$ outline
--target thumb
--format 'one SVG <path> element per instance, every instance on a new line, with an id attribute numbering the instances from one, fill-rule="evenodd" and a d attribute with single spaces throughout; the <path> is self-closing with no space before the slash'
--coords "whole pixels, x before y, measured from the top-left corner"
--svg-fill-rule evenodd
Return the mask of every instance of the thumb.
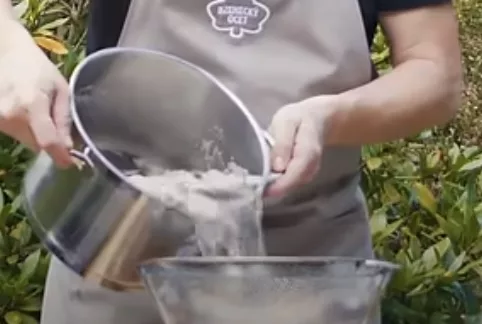
<path id="1" fill-rule="evenodd" d="M 58 86 L 53 100 L 52 111 L 53 120 L 57 129 L 58 133 L 66 146 L 70 149 L 73 145 L 73 141 L 71 137 L 71 122 L 69 106 L 70 102 L 69 91 L 67 84 L 62 84 Z"/>
<path id="2" fill-rule="evenodd" d="M 270 134 L 273 136 L 274 144 L 271 154 L 273 170 L 277 172 L 284 172 L 292 157 L 296 135 L 299 125 L 296 118 L 288 118 L 282 114 L 275 115 L 269 129 Z"/>

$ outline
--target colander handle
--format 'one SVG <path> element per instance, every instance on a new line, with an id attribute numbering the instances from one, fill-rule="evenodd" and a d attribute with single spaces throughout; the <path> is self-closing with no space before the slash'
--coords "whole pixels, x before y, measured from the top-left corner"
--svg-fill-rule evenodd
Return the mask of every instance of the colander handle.
<path id="1" fill-rule="evenodd" d="M 86 146 L 83 151 L 80 151 L 75 149 L 71 149 L 69 153 L 74 158 L 88 166 L 89 168 L 94 169 L 95 165 L 89 155 L 91 150 L 90 147 Z"/>
<path id="2" fill-rule="evenodd" d="M 74 158 L 82 164 L 80 167 L 86 166 L 92 169 L 96 169 L 96 164 L 91 157 L 92 150 L 88 145 L 81 150 L 71 149 L 69 153 Z M 116 165 L 123 174 L 127 176 L 139 174 L 141 172 L 137 166 L 133 165 L 131 161 L 126 158 L 121 156 L 117 156 L 116 161 L 117 161 Z M 104 154 L 111 153 L 108 151 L 104 151 Z"/>

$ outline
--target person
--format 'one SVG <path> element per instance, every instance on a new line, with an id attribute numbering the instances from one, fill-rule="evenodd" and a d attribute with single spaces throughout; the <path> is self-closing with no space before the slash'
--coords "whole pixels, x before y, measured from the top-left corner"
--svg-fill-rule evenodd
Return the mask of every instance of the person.
<path id="1" fill-rule="evenodd" d="M 461 102 L 462 74 L 456 14 L 450 0 L 302 0 L 150 0 L 91 0 L 88 36 L 88 51 L 93 52 L 105 47 L 122 46 L 145 48 L 171 53 L 200 66 L 218 78 L 241 98 L 262 126 L 269 129 L 275 140 L 272 169 L 284 173 L 266 192 L 278 202 L 265 208 L 263 223 L 268 254 L 275 255 L 334 256 L 373 257 L 365 201 L 359 186 L 360 146 L 403 138 L 435 125 L 442 125 L 453 117 Z M 66 82 L 13 16 L 9 0 L 0 1 L 0 130 L 33 149 L 47 151 L 61 168 L 72 164 L 69 152 L 71 145 L 68 105 L 69 97 Z M 51 266 L 47 283 L 42 318 L 42 324 L 108 323 L 125 324 L 159 323 L 158 311 L 145 293 L 127 294 L 103 290 L 83 281 L 54 259 Z M 378 22 L 382 26 L 390 47 L 393 69 L 379 77 L 370 60 L 369 51 Z"/>

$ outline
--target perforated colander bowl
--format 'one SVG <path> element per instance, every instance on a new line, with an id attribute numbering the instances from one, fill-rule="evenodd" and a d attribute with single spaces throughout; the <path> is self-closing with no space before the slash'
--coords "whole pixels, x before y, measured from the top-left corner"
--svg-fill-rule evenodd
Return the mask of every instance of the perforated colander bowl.
<path id="1" fill-rule="evenodd" d="M 398 266 L 382 261 L 347 258 L 265 257 L 187 257 L 185 258 L 167 258 L 150 260 L 141 265 L 140 271 L 146 286 L 151 292 L 156 301 L 165 324 L 269 324 L 332 324 L 336 323 L 351 324 L 371 323 L 377 311 L 377 307 L 381 294 Z"/>

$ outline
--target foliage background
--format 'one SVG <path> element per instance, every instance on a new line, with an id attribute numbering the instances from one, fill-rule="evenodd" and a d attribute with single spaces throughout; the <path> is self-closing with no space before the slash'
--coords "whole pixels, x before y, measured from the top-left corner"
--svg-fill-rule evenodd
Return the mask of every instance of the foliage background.
<path id="1" fill-rule="evenodd" d="M 482 136 L 482 115 L 480 106 L 482 95 L 482 0 L 456 0 L 459 17 L 466 79 L 465 104 L 458 117 L 447 127 L 428 130 L 413 138 L 364 148 L 363 183 L 372 213 L 371 225 L 376 251 L 379 257 L 402 264 L 403 268 L 392 281 L 383 302 L 384 323 L 394 324 L 459 323 L 481 323 L 482 281 L 482 149 L 477 146 Z M 0 324 L 25 324 L 38 323 L 44 284 L 49 258 L 33 235 L 21 207 L 20 185 L 23 173 L 31 156 L 22 146 L 5 137 L 0 137 Z M 16 13 L 38 43 L 67 77 L 84 55 L 87 0 L 14 0 Z M 390 69 L 389 51 L 380 32 L 373 47 L 373 58 L 380 70 Z"/>

